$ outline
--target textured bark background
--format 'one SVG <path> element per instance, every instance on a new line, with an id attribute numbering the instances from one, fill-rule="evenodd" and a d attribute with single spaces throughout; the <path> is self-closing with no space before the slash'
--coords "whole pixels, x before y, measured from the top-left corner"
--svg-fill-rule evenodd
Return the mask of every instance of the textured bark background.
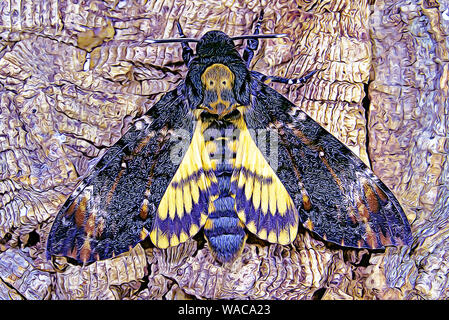
<path id="1" fill-rule="evenodd" d="M 448 215 L 448 160 L 449 1 L 380 0 L 214 1 L 86 1 L 77 0 L 65 1 L 0 0 L 0 299 L 181 299 L 185 298 L 302 299 L 448 299 Z M 290 39 L 264 40 L 251 68 L 270 75 L 298 77 L 314 69 L 322 70 L 304 87 L 274 86 L 357 153 L 394 192 L 411 222 L 414 239 L 412 247 L 393 247 L 381 252 L 332 248 L 303 231 L 291 246 L 249 243 L 232 266 L 223 268 L 214 261 L 205 242 L 192 240 L 178 247 L 164 250 L 139 246 L 121 256 L 82 267 L 59 261 L 60 273 L 45 258 L 45 244 L 50 227 L 58 209 L 99 156 L 125 132 L 131 120 L 141 115 L 168 90 L 173 89 L 185 74 L 179 44 L 149 45 L 140 43 L 146 38 L 176 37 L 175 19 L 179 19 L 187 36 L 197 37 L 214 28 L 232 35 L 250 34 L 261 8 L 265 9 L 263 32 L 287 33 Z"/>

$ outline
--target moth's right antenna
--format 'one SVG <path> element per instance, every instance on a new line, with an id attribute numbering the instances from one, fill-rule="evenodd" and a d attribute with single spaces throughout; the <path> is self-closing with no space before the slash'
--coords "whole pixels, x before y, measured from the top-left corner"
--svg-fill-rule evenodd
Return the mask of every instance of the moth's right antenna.
<path id="1" fill-rule="evenodd" d="M 260 39 L 275 38 L 279 38 L 288 37 L 288 34 L 255 34 L 251 35 L 244 35 L 231 37 L 232 40 L 247 39 Z"/>
<path id="2" fill-rule="evenodd" d="M 232 37 L 233 40 L 242 39 L 247 39 L 247 45 L 245 48 L 242 56 L 247 68 L 249 68 L 252 60 L 254 56 L 254 52 L 258 49 L 259 43 L 258 39 L 265 38 L 278 38 L 287 37 L 287 34 L 260 34 L 261 27 L 263 20 L 264 10 L 262 9 L 257 20 L 253 35 L 245 35 Z"/>

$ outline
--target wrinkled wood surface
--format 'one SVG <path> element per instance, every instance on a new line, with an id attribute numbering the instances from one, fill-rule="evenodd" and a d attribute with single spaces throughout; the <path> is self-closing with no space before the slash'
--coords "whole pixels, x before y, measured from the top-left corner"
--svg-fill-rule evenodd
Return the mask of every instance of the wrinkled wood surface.
<path id="1" fill-rule="evenodd" d="M 430 299 L 447 298 L 447 284 L 448 190 L 447 136 L 448 124 L 448 55 L 449 5 L 447 1 L 353 1 L 347 0 L 295 1 L 197 1 L 187 4 L 177 1 L 7 1 L 0 3 L 0 299 L 182 299 L 186 298 L 299 299 Z M 389 248 L 382 253 L 330 248 L 304 231 L 291 246 L 248 244 L 232 266 L 222 267 L 215 262 L 204 242 L 192 240 L 176 248 L 162 250 L 138 246 L 128 254 L 82 267 L 58 261 L 59 273 L 45 258 L 45 245 L 50 226 L 59 208 L 98 157 L 124 133 L 132 119 L 141 115 L 165 92 L 175 87 L 186 73 L 179 44 L 152 45 L 140 44 L 144 38 L 176 37 L 175 20 L 179 19 L 187 36 L 199 37 L 208 30 L 219 29 L 231 35 L 250 34 L 261 8 L 265 9 L 263 32 L 287 33 L 290 39 L 263 40 L 252 67 L 265 74 L 298 77 L 312 70 L 322 70 L 304 87 L 273 86 L 357 153 L 396 194 L 412 224 L 414 238 L 413 249 L 407 247 Z"/>

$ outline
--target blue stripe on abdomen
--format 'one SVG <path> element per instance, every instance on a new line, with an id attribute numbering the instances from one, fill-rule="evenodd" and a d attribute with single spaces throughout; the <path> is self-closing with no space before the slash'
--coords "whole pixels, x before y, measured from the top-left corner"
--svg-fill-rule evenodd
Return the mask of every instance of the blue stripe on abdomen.
<path id="1" fill-rule="evenodd" d="M 239 253 L 245 241 L 246 234 L 235 211 L 235 200 L 230 194 L 230 183 L 232 172 L 227 166 L 218 166 L 216 173 L 219 189 L 219 196 L 214 202 L 215 211 L 209 213 L 209 218 L 212 223 L 212 228 L 205 228 L 205 235 L 208 240 L 209 244 L 217 259 L 222 262 L 229 262 Z"/>

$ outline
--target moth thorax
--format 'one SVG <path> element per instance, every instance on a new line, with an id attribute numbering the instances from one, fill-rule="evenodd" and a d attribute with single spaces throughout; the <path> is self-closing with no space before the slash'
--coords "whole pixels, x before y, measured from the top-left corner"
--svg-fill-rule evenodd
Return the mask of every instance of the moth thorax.
<path id="1" fill-rule="evenodd" d="M 209 113 L 218 115 L 221 118 L 228 114 L 237 108 L 237 102 L 235 98 L 233 89 L 235 77 L 234 73 L 226 66 L 222 64 L 213 64 L 204 71 L 201 77 L 202 85 L 203 83 L 204 93 L 203 102 L 201 107 L 209 112 Z"/>

